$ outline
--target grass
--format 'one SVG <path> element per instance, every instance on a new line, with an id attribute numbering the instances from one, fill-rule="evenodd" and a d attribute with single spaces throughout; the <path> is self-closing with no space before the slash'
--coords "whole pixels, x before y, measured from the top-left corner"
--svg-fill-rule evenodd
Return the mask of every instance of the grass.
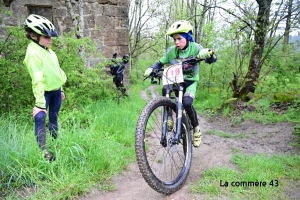
<path id="1" fill-rule="evenodd" d="M 140 88 L 133 87 L 129 99 L 118 105 L 116 101 L 110 100 L 97 102 L 80 110 L 76 109 L 72 111 L 67 112 L 62 109 L 60 117 L 60 123 L 59 136 L 57 140 L 52 141 L 49 135 L 47 138 L 47 145 L 49 150 L 55 154 L 56 158 L 54 162 L 50 163 L 45 160 L 35 140 L 33 129 L 33 122 L 31 116 L 3 116 L 0 120 L 0 151 L 5 153 L 0 154 L 0 198 L 13 199 L 23 198 L 38 199 L 71 199 L 84 193 L 92 187 L 98 186 L 103 190 L 111 190 L 115 187 L 108 183 L 108 180 L 119 173 L 126 168 L 129 163 L 135 160 L 134 141 L 135 127 L 138 116 L 145 102 L 140 98 L 139 94 Z"/>
<path id="2" fill-rule="evenodd" d="M 195 100 L 193 104 L 197 111 L 197 112 L 207 116 L 216 116 L 222 110 L 222 117 L 227 117 L 232 120 L 233 124 L 237 124 L 242 122 L 246 120 L 253 120 L 256 122 L 263 124 L 275 123 L 284 122 L 289 122 L 295 124 L 300 124 L 300 108 L 296 101 L 286 110 L 282 110 L 280 114 L 277 113 L 271 109 L 272 104 L 271 104 L 269 99 L 261 99 L 254 102 L 248 102 L 249 106 L 256 108 L 253 111 L 241 110 L 239 114 L 237 115 L 232 108 L 226 107 L 222 109 L 222 105 L 228 98 L 228 93 L 226 96 L 225 91 L 211 92 L 204 91 L 199 89 L 196 96 Z"/>
<path id="3" fill-rule="evenodd" d="M 238 169 L 223 168 L 212 168 L 205 171 L 203 175 L 204 177 L 195 184 L 190 185 L 191 193 L 200 194 L 206 193 L 210 198 L 221 197 L 226 197 L 232 199 L 286 199 L 290 198 L 284 195 L 284 190 L 292 185 L 295 189 L 298 187 L 300 178 L 300 155 L 288 156 L 278 156 L 276 155 L 270 156 L 259 154 L 252 156 L 248 156 L 237 153 L 232 158 L 232 162 L 235 163 Z"/>
<path id="4" fill-rule="evenodd" d="M 250 136 L 244 133 L 226 133 L 222 131 L 210 130 L 205 133 L 208 134 L 208 135 L 211 134 L 217 135 L 224 138 L 249 138 Z"/>

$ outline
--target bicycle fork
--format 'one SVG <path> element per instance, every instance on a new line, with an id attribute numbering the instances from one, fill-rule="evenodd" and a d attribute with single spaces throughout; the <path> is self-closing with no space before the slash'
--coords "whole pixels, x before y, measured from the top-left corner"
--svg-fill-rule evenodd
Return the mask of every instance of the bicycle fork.
<path id="1" fill-rule="evenodd" d="M 174 97 L 176 98 L 176 120 L 177 124 L 175 136 L 172 141 L 172 145 L 178 144 L 181 138 L 180 137 L 181 130 L 182 126 L 182 121 L 183 105 L 182 101 L 183 97 L 183 90 L 184 90 L 183 86 L 179 85 L 178 92 L 178 97 Z M 167 125 L 168 117 L 172 112 L 169 107 L 164 107 L 163 118 L 163 120 L 162 135 L 160 143 L 165 147 L 167 146 L 167 142 L 166 135 L 168 130 L 167 129 Z M 170 98 L 170 91 L 169 87 L 166 91 L 166 97 L 169 98 Z"/>

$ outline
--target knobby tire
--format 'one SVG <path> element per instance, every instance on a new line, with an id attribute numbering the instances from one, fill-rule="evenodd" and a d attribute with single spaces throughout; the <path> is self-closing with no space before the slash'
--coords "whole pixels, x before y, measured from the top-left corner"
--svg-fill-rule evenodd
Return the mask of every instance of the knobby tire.
<path id="1" fill-rule="evenodd" d="M 172 145 L 169 143 L 165 148 L 160 143 L 163 123 L 163 111 L 164 107 L 169 107 L 172 111 L 173 122 L 176 122 L 176 104 L 169 98 L 161 96 L 150 101 L 143 109 L 139 117 L 136 129 L 135 144 L 136 156 L 139 168 L 142 175 L 145 180 L 151 188 L 160 193 L 167 194 L 171 194 L 179 190 L 184 184 L 189 173 L 192 160 L 192 139 L 187 117 L 183 113 L 182 120 L 182 125 L 181 138 L 178 145 Z M 176 124 L 174 124 L 173 131 L 168 131 L 167 136 L 167 141 L 171 141 L 176 132 Z"/>

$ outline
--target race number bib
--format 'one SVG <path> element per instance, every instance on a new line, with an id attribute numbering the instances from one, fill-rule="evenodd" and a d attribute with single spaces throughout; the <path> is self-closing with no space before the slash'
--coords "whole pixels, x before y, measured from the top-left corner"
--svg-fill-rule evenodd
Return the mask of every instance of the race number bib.
<path id="1" fill-rule="evenodd" d="M 184 82 L 183 78 L 183 74 L 182 65 L 181 63 L 177 63 L 179 64 L 172 65 L 169 67 L 164 69 L 163 74 L 163 85 L 167 85 L 175 83 L 180 83 Z"/>

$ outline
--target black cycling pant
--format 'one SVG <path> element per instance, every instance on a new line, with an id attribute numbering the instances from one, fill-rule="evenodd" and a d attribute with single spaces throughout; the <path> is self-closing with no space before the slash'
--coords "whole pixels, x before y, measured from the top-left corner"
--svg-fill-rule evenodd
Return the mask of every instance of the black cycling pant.
<path id="1" fill-rule="evenodd" d="M 183 101 L 182 99 L 183 106 L 187 114 L 191 121 L 192 126 L 195 127 L 199 125 L 199 124 L 196 111 L 193 106 L 193 100 L 195 99 L 189 96 L 183 96 Z M 162 90 L 162 95 L 165 96 L 166 94 L 166 92 L 167 86 L 164 86 Z M 178 96 L 178 91 L 174 91 L 176 96 Z M 184 91 L 182 92 L 185 92 L 185 88 Z"/>

